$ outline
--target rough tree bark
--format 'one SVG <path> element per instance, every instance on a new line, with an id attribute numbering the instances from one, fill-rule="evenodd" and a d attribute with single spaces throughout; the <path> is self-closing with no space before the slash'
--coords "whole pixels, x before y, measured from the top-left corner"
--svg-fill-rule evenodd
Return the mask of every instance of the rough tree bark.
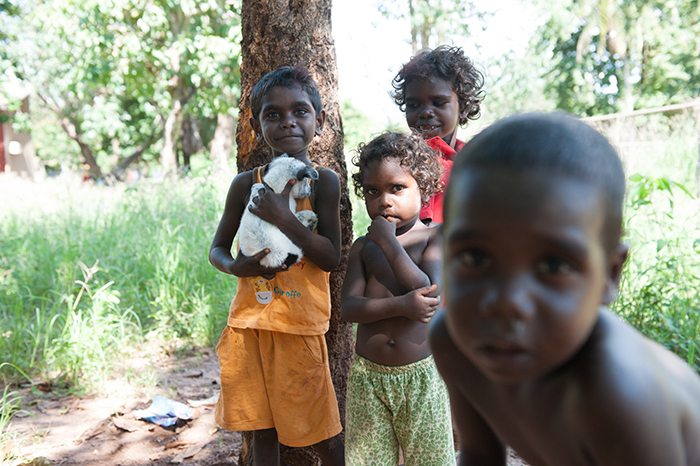
<path id="1" fill-rule="evenodd" d="M 345 419 L 345 395 L 348 369 L 352 355 L 352 327 L 340 319 L 340 291 L 347 265 L 347 254 L 352 241 L 352 218 L 347 186 L 347 173 L 343 151 L 343 131 L 337 95 L 337 71 L 334 44 L 331 34 L 331 0 L 244 0 L 242 7 L 242 30 L 241 97 L 237 137 L 238 153 L 237 164 L 240 172 L 270 161 L 271 156 L 263 142 L 257 141 L 249 122 L 250 116 L 249 97 L 252 86 L 264 73 L 285 65 L 302 65 L 307 67 L 317 82 L 327 115 L 326 123 L 321 136 L 310 146 L 310 157 L 313 162 L 336 171 L 341 181 L 342 260 L 338 269 L 331 274 L 332 311 L 329 331 L 326 335 L 332 376 L 340 409 L 341 419 Z M 318 462 L 310 449 L 283 449 L 282 460 L 285 465 L 312 465 Z M 240 464 L 250 464 L 249 436 L 244 442 Z"/>

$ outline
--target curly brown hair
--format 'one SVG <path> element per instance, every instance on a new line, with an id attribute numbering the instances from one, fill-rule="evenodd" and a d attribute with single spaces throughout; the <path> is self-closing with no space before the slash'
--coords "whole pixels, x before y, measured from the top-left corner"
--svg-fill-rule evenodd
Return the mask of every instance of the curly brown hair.
<path id="1" fill-rule="evenodd" d="M 474 120 L 480 117 L 480 105 L 485 95 L 482 89 L 484 82 L 483 74 L 476 69 L 472 61 L 466 56 L 460 47 L 452 47 L 443 45 L 431 50 L 425 50 L 419 53 L 404 64 L 392 81 L 393 88 L 392 97 L 401 110 L 405 112 L 405 97 L 406 86 L 411 82 L 417 79 L 427 79 L 431 77 L 436 77 L 451 83 L 452 87 L 458 98 L 459 106 L 459 125 L 464 125 L 470 120 Z"/>
<path id="2" fill-rule="evenodd" d="M 358 145 L 358 155 L 353 158 L 352 162 L 354 166 L 358 167 L 358 171 L 352 175 L 355 192 L 359 198 L 364 198 L 363 187 L 362 183 L 367 169 L 370 163 L 388 158 L 396 158 L 402 167 L 406 169 L 416 181 L 421 194 L 422 203 L 426 203 L 434 193 L 444 189 L 441 182 L 442 174 L 442 165 L 439 160 L 439 156 L 422 138 L 415 134 L 407 134 L 396 132 L 386 132 L 371 140 L 370 143 Z"/>

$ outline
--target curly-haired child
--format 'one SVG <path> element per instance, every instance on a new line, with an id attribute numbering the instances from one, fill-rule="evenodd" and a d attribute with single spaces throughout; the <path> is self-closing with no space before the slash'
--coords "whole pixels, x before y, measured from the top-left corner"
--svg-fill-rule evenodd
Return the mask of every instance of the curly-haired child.
<path id="1" fill-rule="evenodd" d="M 357 323 L 356 356 L 351 367 L 348 384 L 346 422 L 346 465 L 398 464 L 400 446 L 406 465 L 447 465 L 455 462 L 449 403 L 446 389 L 436 370 L 428 343 L 428 324 L 438 308 L 439 300 L 437 286 L 441 264 L 441 244 L 437 226 L 425 226 L 419 219 L 421 207 L 439 186 L 441 166 L 434 151 L 417 135 L 388 132 L 359 147 L 359 156 L 353 163 L 360 169 L 352 176 L 356 192 L 362 197 L 372 222 L 366 235 L 357 239 L 351 248 L 347 272 L 342 292 L 342 315 L 348 321 Z"/>
<path id="2" fill-rule="evenodd" d="M 465 144 L 457 138 L 457 128 L 480 116 L 480 104 L 483 99 L 484 78 L 461 48 L 442 45 L 432 50 L 426 50 L 413 57 L 404 65 L 392 81 L 394 101 L 405 114 L 408 126 L 426 140 L 430 146 L 440 152 L 443 169 L 442 185 L 444 189 L 447 184 L 455 155 Z M 441 187 L 422 208 L 420 218 L 425 223 L 443 223 L 443 192 Z"/>

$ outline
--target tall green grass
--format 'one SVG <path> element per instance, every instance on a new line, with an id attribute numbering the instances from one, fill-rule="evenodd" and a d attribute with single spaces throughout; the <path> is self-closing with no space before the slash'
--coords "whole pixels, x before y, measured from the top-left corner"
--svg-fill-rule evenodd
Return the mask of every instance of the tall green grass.
<path id="1" fill-rule="evenodd" d="M 88 382 L 101 380 L 119 358 L 120 352 L 148 338 L 182 338 L 201 344 L 212 345 L 224 323 L 236 280 L 215 270 L 207 261 L 208 248 L 222 209 L 226 181 L 216 182 L 202 177 L 163 183 L 145 183 L 131 187 L 109 188 L 56 180 L 35 184 L 9 178 L 0 180 L 0 196 L 9 202 L 0 207 L 0 326 L 3 334 L 0 343 L 1 362 L 6 362 L 0 373 L 7 380 L 15 380 L 21 374 L 50 379 L 60 376 L 70 382 Z"/>
<path id="2" fill-rule="evenodd" d="M 163 183 L 144 182 L 130 187 L 101 187 L 65 179 L 33 183 L 0 176 L 0 302 L 0 382 L 8 383 L 24 378 L 53 380 L 60 377 L 71 383 L 89 384 L 98 382 L 108 375 L 126 349 L 132 351 L 147 339 L 182 339 L 200 345 L 213 345 L 225 323 L 229 303 L 235 288 L 235 279 L 215 270 L 207 261 L 209 245 L 221 213 L 228 180 L 215 180 L 203 176 Z M 632 250 L 615 310 L 649 336 L 670 348 L 699 370 L 700 355 L 700 204 L 674 182 L 684 185 L 690 193 L 696 192 L 694 173 L 697 150 L 694 127 L 687 123 L 652 122 L 627 129 L 617 127 L 614 133 L 635 141 L 614 140 L 622 149 L 628 173 L 640 173 L 631 179 L 626 214 L 626 232 Z M 363 203 L 353 198 L 355 235 L 364 234 L 368 223 Z"/>
<path id="3" fill-rule="evenodd" d="M 14 412 L 19 405 L 20 399 L 16 393 L 9 390 L 9 387 L 5 387 L 0 396 L 0 464 L 4 464 L 16 458 L 15 446 L 15 434 L 9 431 L 8 426 Z"/>
<path id="4" fill-rule="evenodd" d="M 608 122 L 599 125 L 621 152 L 626 171 L 629 175 L 627 202 L 625 213 L 625 239 L 630 245 L 630 255 L 622 277 L 620 295 L 613 308 L 624 318 L 648 336 L 672 350 L 700 372 L 700 200 L 695 197 L 700 191 L 696 174 L 699 152 L 697 123 L 692 114 L 657 115 Z"/>

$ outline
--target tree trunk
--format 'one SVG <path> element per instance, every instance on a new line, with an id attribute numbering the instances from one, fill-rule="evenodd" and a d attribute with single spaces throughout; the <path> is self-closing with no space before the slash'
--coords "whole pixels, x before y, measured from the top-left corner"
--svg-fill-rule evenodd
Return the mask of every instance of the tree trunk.
<path id="1" fill-rule="evenodd" d="M 181 168 L 184 173 L 189 172 L 191 156 L 196 153 L 202 148 L 202 144 L 197 121 L 188 113 L 183 119 L 181 129 L 181 144 L 183 159 L 183 163 Z"/>
<path id="2" fill-rule="evenodd" d="M 217 114 L 217 125 L 211 147 L 211 151 L 212 173 L 222 173 L 227 174 L 231 172 L 229 161 L 232 154 L 236 121 L 233 115 L 226 114 Z"/>
<path id="3" fill-rule="evenodd" d="M 340 319 L 340 291 L 347 265 L 347 254 L 352 241 L 352 218 L 347 186 L 347 172 L 343 150 L 343 131 L 337 95 L 337 71 L 334 44 L 331 34 L 331 0 L 244 0 L 242 7 L 242 30 L 241 97 L 237 137 L 238 151 L 237 164 L 240 171 L 268 162 L 272 156 L 262 141 L 257 141 L 249 122 L 251 115 L 249 99 L 252 86 L 264 73 L 285 65 L 302 65 L 307 67 L 317 82 L 327 116 L 322 134 L 310 147 L 310 157 L 313 162 L 337 171 L 341 183 L 342 261 L 337 270 L 331 274 L 331 295 L 332 309 L 329 331 L 326 335 L 332 376 L 340 410 L 341 420 L 345 419 L 345 396 L 348 370 L 353 350 L 352 326 Z M 282 458 L 285 465 L 310 465 L 318 463 L 310 449 L 284 449 Z M 244 436 L 244 452 L 251 451 L 245 443 L 251 439 Z M 250 458 L 242 458 L 240 464 L 249 464 Z"/>
<path id="4" fill-rule="evenodd" d="M 408 0 L 409 17 L 410 23 L 410 28 L 412 55 L 416 55 L 419 49 L 418 42 L 418 30 L 417 17 L 414 6 L 413 1 L 415 0 Z"/>
<path id="5" fill-rule="evenodd" d="M 180 99 L 174 98 L 171 109 L 165 122 L 164 133 L 164 141 L 160 156 L 164 176 L 171 176 L 177 173 L 177 156 L 176 145 L 180 135 L 183 116 L 183 105 Z"/>
<path id="6" fill-rule="evenodd" d="M 82 155 L 85 162 L 88 166 L 88 171 L 89 177 L 93 180 L 103 179 L 102 171 L 97 163 L 92 150 L 87 143 L 83 140 L 78 122 L 71 121 L 69 118 L 65 117 L 61 119 L 61 125 L 68 136 L 78 144 Z"/>
<path id="7" fill-rule="evenodd" d="M 140 159 L 145 151 L 156 141 L 161 137 L 163 131 L 154 131 L 145 142 L 128 156 L 120 159 L 116 166 L 110 171 L 110 176 L 111 176 L 118 180 L 123 180 L 124 174 L 126 170 L 131 164 Z"/>

